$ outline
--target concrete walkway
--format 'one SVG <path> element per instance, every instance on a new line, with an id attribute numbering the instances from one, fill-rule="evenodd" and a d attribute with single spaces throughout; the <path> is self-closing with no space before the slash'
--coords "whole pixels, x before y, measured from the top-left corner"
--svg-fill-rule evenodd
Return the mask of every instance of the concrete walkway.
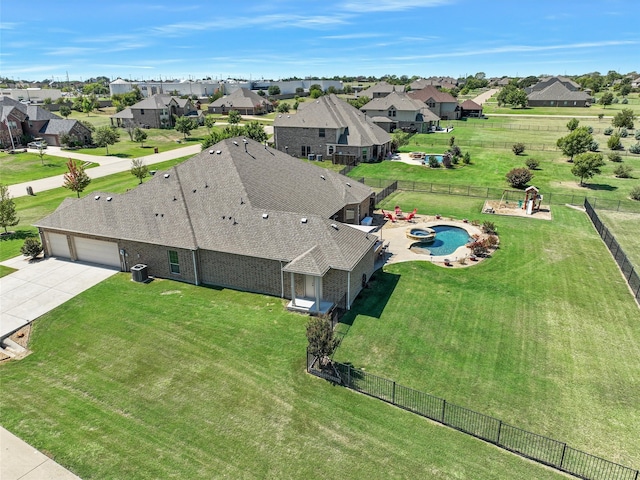
<path id="1" fill-rule="evenodd" d="M 0 479 L 5 480 L 80 480 L 80 478 L 72 473 L 2 427 L 0 427 Z"/>
<path id="2" fill-rule="evenodd" d="M 500 90 L 496 88 L 494 88 L 482 93 L 476 97 L 472 99 L 476 104 L 481 105 L 482 105 L 497 92 Z"/>
<path id="3" fill-rule="evenodd" d="M 90 178 L 98 178 L 121 172 L 130 170 L 131 166 L 131 159 L 125 159 L 117 157 L 89 155 L 79 153 L 72 151 L 64 151 L 57 147 L 48 147 L 47 151 L 47 155 L 69 158 L 84 161 L 90 161 L 101 165 L 86 171 Z M 9 186 L 9 192 L 13 198 L 27 196 L 26 187 L 31 186 L 35 194 L 47 190 L 61 187 L 63 183 L 63 175 L 54 176 L 13 185 Z M 201 143 L 172 150 L 146 156 L 140 158 L 147 166 L 181 157 L 195 155 L 201 151 Z"/>

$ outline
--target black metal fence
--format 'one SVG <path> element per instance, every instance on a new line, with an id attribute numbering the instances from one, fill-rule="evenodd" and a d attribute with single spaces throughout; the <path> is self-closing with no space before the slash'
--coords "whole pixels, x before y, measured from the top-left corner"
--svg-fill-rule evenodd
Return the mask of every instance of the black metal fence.
<path id="1" fill-rule="evenodd" d="M 464 185 L 444 184 L 405 180 L 397 180 L 393 181 L 382 179 L 365 177 L 357 180 L 375 189 L 383 189 L 395 184 L 395 188 L 380 199 L 376 198 L 376 204 L 395 190 L 475 197 L 487 199 L 501 199 L 508 202 L 523 200 L 524 191 L 508 191 L 504 199 L 505 189 Z M 540 192 L 543 196 L 543 204 L 550 205 L 568 205 L 583 206 L 586 199 L 595 207 L 606 210 L 635 213 L 640 213 L 640 202 L 629 200 L 605 199 L 593 197 L 588 197 L 578 194 L 568 194 Z"/>
<path id="2" fill-rule="evenodd" d="M 640 276 L 633 264 L 626 255 L 614 236 L 599 218 L 594 208 L 586 198 L 584 204 L 585 209 L 594 226 L 610 251 L 621 270 L 624 277 L 628 283 L 637 301 L 640 302 Z"/>
<path id="3" fill-rule="evenodd" d="M 307 371 L 314 375 L 384 401 L 391 404 L 489 442 L 510 451 L 581 478 L 592 480 L 640 480 L 640 472 L 636 470 L 575 449 L 562 442 L 509 425 L 500 420 L 448 402 L 444 399 L 400 385 L 394 381 L 356 369 L 350 365 L 334 362 L 330 367 L 321 367 L 317 357 L 307 352 Z"/>
<path id="4" fill-rule="evenodd" d="M 377 205 L 384 199 L 392 193 L 398 189 L 398 181 L 392 181 L 375 195 L 375 204 Z M 361 182 L 366 184 L 366 179 L 363 178 L 363 182 Z"/>

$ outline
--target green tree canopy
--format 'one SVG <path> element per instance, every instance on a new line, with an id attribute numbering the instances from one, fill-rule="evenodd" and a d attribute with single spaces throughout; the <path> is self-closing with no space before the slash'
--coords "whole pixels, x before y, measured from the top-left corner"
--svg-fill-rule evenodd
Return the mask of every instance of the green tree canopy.
<path id="1" fill-rule="evenodd" d="M 144 145 L 144 141 L 147 139 L 148 135 L 145 131 L 138 127 L 136 127 L 133 132 L 133 141 L 140 143 L 142 148 Z"/>
<path id="2" fill-rule="evenodd" d="M 588 151 L 593 141 L 593 136 L 589 133 L 588 128 L 583 126 L 584 127 L 578 127 L 566 136 L 562 137 L 557 140 L 557 146 L 562 150 L 563 154 L 570 157 L 570 161 L 573 161 L 574 156 Z"/>
<path id="3" fill-rule="evenodd" d="M 267 92 L 269 96 L 279 95 L 281 92 L 280 87 L 276 85 L 270 85 L 268 88 Z"/>
<path id="4" fill-rule="evenodd" d="M 262 143 L 268 139 L 268 136 L 263 126 L 257 121 L 252 121 L 246 125 L 245 124 L 244 130 L 244 134 L 246 137 Z"/>
<path id="5" fill-rule="evenodd" d="M 131 167 L 130 171 L 132 175 L 139 179 L 139 184 L 142 184 L 143 180 L 149 173 L 149 169 L 142 159 L 133 159 L 131 163 Z"/>
<path id="6" fill-rule="evenodd" d="M 91 181 L 81 164 L 70 158 L 66 164 L 68 171 L 64 175 L 64 180 L 63 187 L 68 189 L 77 193 L 77 197 L 79 198 L 82 191 L 89 185 Z"/>
<path id="7" fill-rule="evenodd" d="M 17 225 L 19 222 L 19 217 L 17 216 L 15 203 L 8 190 L 8 186 L 0 183 L 0 226 L 4 228 L 4 233 L 8 234 L 7 227 Z"/>
<path id="8" fill-rule="evenodd" d="M 210 132 L 212 131 L 215 126 L 216 122 L 216 118 L 215 118 L 211 115 L 206 115 L 204 119 L 204 124 Z"/>
<path id="9" fill-rule="evenodd" d="M 599 103 L 605 107 L 612 104 L 613 103 L 614 95 L 610 92 L 605 92 L 600 98 L 597 103 Z"/>
<path id="10" fill-rule="evenodd" d="M 190 135 L 191 131 L 197 128 L 196 123 L 191 119 L 185 116 L 181 116 L 176 118 L 174 127 L 177 132 L 183 133 L 185 140 L 189 134 Z"/>
<path id="11" fill-rule="evenodd" d="M 327 363 L 328 358 L 332 355 L 338 344 L 338 339 L 334 337 L 332 325 L 330 321 L 322 317 L 316 316 L 311 316 L 307 324 L 306 333 L 308 344 L 308 351 L 313 355 L 319 358 L 322 363 Z"/>
<path id="12" fill-rule="evenodd" d="M 99 147 L 106 147 L 106 153 L 108 156 L 108 146 L 114 144 L 118 141 L 120 137 L 119 132 L 115 128 L 105 125 L 96 129 L 93 135 L 94 143 Z"/>
<path id="13" fill-rule="evenodd" d="M 612 124 L 614 127 L 632 129 L 634 128 L 634 122 L 635 116 L 633 110 L 629 109 L 623 109 L 616 114 L 612 120 Z"/>
<path id="14" fill-rule="evenodd" d="M 239 111 L 235 110 L 230 110 L 228 116 L 228 123 L 234 125 L 239 123 L 242 119 L 241 115 L 240 115 Z"/>
<path id="15" fill-rule="evenodd" d="M 64 117 L 65 118 L 69 117 L 71 114 L 71 108 L 66 105 L 61 105 L 59 111 L 60 115 Z"/>
<path id="16" fill-rule="evenodd" d="M 97 100 L 95 96 L 94 95 L 90 95 L 88 96 L 84 96 L 82 99 L 81 104 L 81 108 L 82 112 L 87 114 L 87 117 L 97 106 Z"/>
<path id="17" fill-rule="evenodd" d="M 573 119 L 569 120 L 566 126 L 569 131 L 574 131 L 579 125 L 579 120 L 575 118 L 571 118 Z"/>
<path id="18" fill-rule="evenodd" d="M 605 163 L 602 154 L 589 152 L 590 153 L 582 153 L 576 156 L 575 159 L 574 164 L 571 169 L 572 174 L 580 178 L 580 186 L 584 186 L 584 179 L 592 178 L 595 175 L 601 173 L 601 167 L 605 165 Z"/>

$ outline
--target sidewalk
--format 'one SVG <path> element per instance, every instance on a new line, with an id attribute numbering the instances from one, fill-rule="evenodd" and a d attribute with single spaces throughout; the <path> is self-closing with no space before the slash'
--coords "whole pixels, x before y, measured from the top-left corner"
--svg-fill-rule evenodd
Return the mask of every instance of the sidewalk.
<path id="1" fill-rule="evenodd" d="M 85 161 L 90 161 L 101 165 L 86 171 L 90 178 L 98 178 L 121 172 L 128 171 L 131 167 L 131 159 L 125 159 L 117 157 L 87 155 L 71 151 L 63 151 L 58 147 L 49 147 L 47 150 L 47 155 L 69 158 Z M 35 194 L 47 190 L 61 187 L 63 183 L 63 175 L 54 176 L 13 185 L 9 186 L 9 192 L 13 198 L 27 196 L 26 187 L 31 186 Z M 201 151 L 201 146 L 199 142 L 198 144 L 146 156 L 140 158 L 147 166 L 181 157 L 195 155 Z"/>
<path id="2" fill-rule="evenodd" d="M 46 456 L 2 427 L 0 427 L 0 479 L 7 480 L 80 480 L 80 478 Z"/>

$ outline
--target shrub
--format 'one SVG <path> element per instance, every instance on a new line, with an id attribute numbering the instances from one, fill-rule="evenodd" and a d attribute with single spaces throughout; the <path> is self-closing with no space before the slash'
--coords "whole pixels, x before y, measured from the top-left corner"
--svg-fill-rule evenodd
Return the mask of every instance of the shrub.
<path id="1" fill-rule="evenodd" d="M 640 142 L 635 144 L 634 144 L 629 147 L 629 152 L 635 154 L 640 154 Z"/>
<path id="2" fill-rule="evenodd" d="M 618 97 L 614 97 L 614 99 L 612 101 L 613 104 L 615 104 L 619 103 L 619 99 Z"/>
<path id="3" fill-rule="evenodd" d="M 608 154 L 608 159 L 613 162 L 620 163 L 618 162 L 622 162 L 622 157 L 619 153 L 615 152 L 612 152 Z"/>
<path id="4" fill-rule="evenodd" d="M 619 178 L 629 178 L 631 177 L 632 167 L 628 165 L 621 164 L 617 166 L 616 166 L 614 170 L 614 175 Z"/>
<path id="5" fill-rule="evenodd" d="M 607 145 L 609 149 L 614 150 L 618 150 L 622 149 L 622 143 L 621 145 L 620 135 L 616 133 L 616 134 L 611 135 L 607 142 Z"/>
<path id="6" fill-rule="evenodd" d="M 619 134 L 621 138 L 626 138 L 628 136 L 628 132 L 627 128 L 623 127 L 619 130 Z"/>
<path id="7" fill-rule="evenodd" d="M 640 129 L 637 129 L 635 132 L 634 138 L 637 140 L 640 140 Z"/>
<path id="8" fill-rule="evenodd" d="M 594 129 L 593 128 L 592 126 L 588 126 L 586 127 L 588 132 L 588 133 L 593 134 Z"/>
<path id="9" fill-rule="evenodd" d="M 440 164 L 435 156 L 432 155 L 428 157 L 428 164 L 430 168 L 439 168 L 440 166 Z"/>
<path id="10" fill-rule="evenodd" d="M 525 144 L 520 142 L 514 144 L 513 143 L 512 150 L 515 155 L 519 155 L 525 151 Z"/>
<path id="11" fill-rule="evenodd" d="M 613 127 L 606 127 L 604 130 L 604 135 L 611 135 L 613 132 Z"/>
<path id="12" fill-rule="evenodd" d="M 38 238 L 34 237 L 29 237 L 25 239 L 20 251 L 23 255 L 32 258 L 30 259 L 34 259 L 44 250 Z"/>
<path id="13" fill-rule="evenodd" d="M 452 145 L 449 149 L 448 151 L 450 152 L 452 156 L 457 157 L 461 155 L 461 149 L 456 145 Z"/>
<path id="14" fill-rule="evenodd" d="M 589 151 L 593 152 L 597 152 L 599 149 L 599 144 L 597 141 L 593 140 L 590 144 L 588 148 L 589 148 Z"/>
<path id="15" fill-rule="evenodd" d="M 495 235 L 497 231 L 497 229 L 495 223 L 491 221 L 484 221 L 482 225 L 482 230 L 483 232 L 488 234 Z"/>
<path id="16" fill-rule="evenodd" d="M 474 234 L 474 240 L 465 246 L 470 249 L 474 255 L 479 256 L 485 256 L 488 252 L 488 244 L 487 240 L 480 240 L 478 236 Z"/>
<path id="17" fill-rule="evenodd" d="M 634 200 L 640 201 L 640 185 L 633 187 L 630 192 L 630 198 Z"/>
<path id="18" fill-rule="evenodd" d="M 514 168 L 506 174 L 506 178 L 510 185 L 515 188 L 523 188 L 531 181 L 534 176 L 532 172 L 527 168 Z"/>
<path id="19" fill-rule="evenodd" d="M 453 146 L 455 143 L 455 136 L 451 136 L 449 139 L 449 146 Z"/>
<path id="20" fill-rule="evenodd" d="M 621 102 L 621 103 L 626 105 L 627 103 L 628 105 L 628 100 L 627 98 L 623 98 Z"/>
<path id="21" fill-rule="evenodd" d="M 536 159 L 532 158 L 528 158 L 525 162 L 526 166 L 531 170 L 535 170 L 538 169 L 539 165 L 539 161 Z"/>
<path id="22" fill-rule="evenodd" d="M 465 165 L 469 165 L 471 162 L 471 158 L 469 152 L 465 152 L 464 156 L 463 157 L 463 162 Z"/>
<path id="23" fill-rule="evenodd" d="M 492 234 L 487 237 L 486 242 L 487 246 L 496 249 L 499 243 L 498 237 L 495 235 Z"/>

